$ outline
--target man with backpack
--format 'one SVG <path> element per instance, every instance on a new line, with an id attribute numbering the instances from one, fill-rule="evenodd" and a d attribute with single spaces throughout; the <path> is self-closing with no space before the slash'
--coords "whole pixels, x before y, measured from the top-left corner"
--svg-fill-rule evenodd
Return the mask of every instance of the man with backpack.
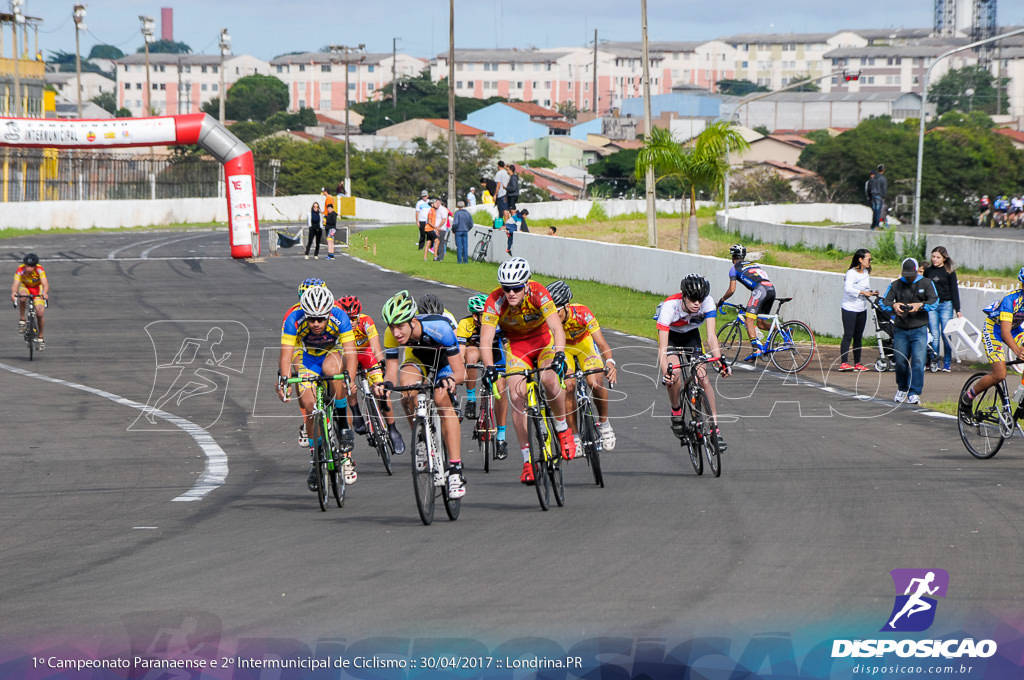
<path id="1" fill-rule="evenodd" d="M 506 187 L 507 203 L 507 211 L 509 216 L 516 214 L 516 206 L 520 192 L 520 178 L 516 171 L 516 167 L 513 163 L 508 166 L 509 176 L 508 183 Z"/>

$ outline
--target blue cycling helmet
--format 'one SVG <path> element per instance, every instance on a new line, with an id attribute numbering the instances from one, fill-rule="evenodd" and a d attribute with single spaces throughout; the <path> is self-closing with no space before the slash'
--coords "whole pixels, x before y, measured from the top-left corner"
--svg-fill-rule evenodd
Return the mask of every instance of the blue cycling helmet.
<path id="1" fill-rule="evenodd" d="M 305 291 L 313 287 L 326 287 L 326 283 L 323 279 L 317 278 L 307 278 L 301 282 L 298 288 L 298 295 L 300 299 Z"/>
<path id="2" fill-rule="evenodd" d="M 1023 267 L 1019 270 L 1018 275 L 1018 280 L 1023 286 L 1024 284 L 1024 267 Z"/>

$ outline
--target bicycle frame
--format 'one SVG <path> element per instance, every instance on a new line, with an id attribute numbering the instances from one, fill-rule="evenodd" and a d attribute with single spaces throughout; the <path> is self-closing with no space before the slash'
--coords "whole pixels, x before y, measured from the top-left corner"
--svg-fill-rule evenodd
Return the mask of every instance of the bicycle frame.
<path id="1" fill-rule="evenodd" d="M 689 412 L 690 418 L 685 424 L 684 434 L 680 438 L 680 445 L 687 448 L 691 462 L 697 475 L 702 475 L 704 466 L 702 452 L 706 458 L 714 476 L 718 477 L 721 473 L 720 451 L 715 430 L 717 426 L 704 389 L 701 385 L 697 369 L 702 366 L 707 370 L 706 366 L 711 356 L 694 353 L 689 356 L 688 361 L 667 365 L 669 375 L 678 367 L 681 372 L 681 404 L 685 402 L 684 412 Z M 681 352 L 677 350 L 669 350 L 666 354 L 680 356 Z"/>
<path id="2" fill-rule="evenodd" d="M 329 382 L 347 379 L 346 373 L 336 375 L 320 376 L 312 378 L 293 377 L 286 380 L 286 385 L 309 384 L 314 391 L 314 407 L 310 414 L 314 427 L 314 431 L 306 434 L 311 437 L 315 455 L 314 464 L 317 468 L 317 489 L 318 501 L 322 511 L 326 511 L 326 484 L 330 483 L 338 508 L 343 507 L 345 484 L 341 469 L 341 459 L 339 448 L 338 434 L 334 425 L 334 404 L 332 398 L 328 398 Z M 320 439 L 316 438 L 318 428 L 320 433 Z"/>
<path id="3" fill-rule="evenodd" d="M 26 304 L 26 324 L 23 333 L 23 337 L 29 349 L 30 361 L 34 360 L 34 351 L 39 335 L 39 330 L 38 313 L 36 309 L 35 298 L 39 296 L 31 295 L 17 294 L 15 298 L 25 300 Z M 17 301 L 13 304 L 17 309 Z"/>
<path id="4" fill-rule="evenodd" d="M 506 372 L 506 377 L 523 376 L 525 380 L 526 395 L 525 404 L 530 460 L 534 476 L 534 484 L 542 510 L 548 510 L 550 490 L 554 490 L 555 501 L 559 507 L 564 505 L 564 481 L 560 463 L 561 459 L 561 449 L 553 427 L 553 418 L 546 400 L 540 393 L 543 388 L 539 381 L 540 371 L 553 370 L 550 366 L 510 372 Z M 564 390 L 564 382 L 560 378 L 560 383 Z M 534 452 L 535 445 L 539 450 Z"/>

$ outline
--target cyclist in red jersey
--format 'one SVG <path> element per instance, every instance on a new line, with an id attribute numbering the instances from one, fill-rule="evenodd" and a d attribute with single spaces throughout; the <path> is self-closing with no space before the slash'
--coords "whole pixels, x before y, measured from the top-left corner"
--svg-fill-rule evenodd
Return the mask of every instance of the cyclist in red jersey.
<path id="1" fill-rule="evenodd" d="M 499 376 L 494 363 L 492 343 L 496 330 L 500 325 L 508 344 L 506 363 L 509 371 L 551 366 L 555 371 L 543 371 L 538 378 L 544 387 L 555 421 L 555 427 L 564 458 L 571 459 L 577 454 L 574 439 L 566 419 L 565 394 L 557 378 L 566 373 L 565 334 L 549 293 L 542 284 L 529 280 L 532 274 L 526 258 L 514 257 L 503 262 L 498 269 L 498 281 L 501 285 L 488 296 L 481 319 L 480 336 L 480 355 L 485 367 L 484 388 L 489 389 Z M 513 424 L 520 442 L 524 464 L 520 481 L 526 484 L 534 483 L 530 462 L 525 413 L 525 379 L 521 376 L 510 376 L 507 381 L 512 408 Z"/>
<path id="2" fill-rule="evenodd" d="M 19 299 L 17 295 L 32 295 L 35 299 L 36 309 L 39 325 L 39 334 L 36 340 L 36 349 L 42 352 L 45 348 L 44 335 L 44 316 L 45 304 L 48 299 L 49 284 L 44 268 L 40 265 L 38 256 L 33 253 L 27 253 L 23 259 L 23 264 L 18 267 L 15 273 L 11 291 L 11 298 L 18 306 L 20 318 L 18 328 L 19 334 L 23 333 L 25 326 L 26 302 L 24 298 Z"/>

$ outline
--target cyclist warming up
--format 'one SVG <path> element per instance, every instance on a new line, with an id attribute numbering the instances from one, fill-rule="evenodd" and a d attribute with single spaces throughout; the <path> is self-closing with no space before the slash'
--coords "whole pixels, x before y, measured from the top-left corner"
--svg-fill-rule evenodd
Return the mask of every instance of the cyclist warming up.
<path id="1" fill-rule="evenodd" d="M 292 310 L 285 318 L 282 329 L 278 377 L 276 391 L 283 403 L 288 401 L 286 379 L 294 373 L 300 378 L 314 378 L 323 375 L 335 375 L 347 370 L 349 375 L 355 375 L 357 365 L 354 338 L 349 318 L 335 304 L 334 296 L 325 285 L 310 286 L 302 295 L 298 308 Z M 335 401 L 335 424 L 339 432 L 339 452 L 345 454 L 342 463 L 346 484 L 356 483 L 357 475 L 350 455 L 355 437 L 347 426 L 344 380 L 332 380 L 329 385 Z M 299 405 L 304 417 L 306 432 L 314 432 L 313 414 L 315 394 L 309 385 L 300 384 L 298 397 Z M 312 465 L 307 482 L 310 491 L 316 491 L 316 470 Z M 316 442 L 309 441 L 312 461 Z"/>
<path id="2" fill-rule="evenodd" d="M 747 304 L 744 323 L 754 353 L 744 359 L 751 362 L 768 350 L 765 345 L 757 339 L 755 325 L 762 330 L 769 330 L 770 322 L 758 318 L 758 314 L 770 314 L 772 304 L 776 298 L 774 286 L 764 271 L 758 264 L 745 261 L 747 250 L 742 244 L 734 244 L 730 249 L 733 265 L 729 272 L 730 285 L 727 291 L 718 301 L 717 306 L 721 307 L 724 302 L 734 294 L 738 281 L 752 293 Z"/>
<path id="3" fill-rule="evenodd" d="M 45 304 L 48 299 L 49 284 L 44 268 L 40 265 L 38 256 L 33 253 L 27 253 L 23 259 L 23 264 L 18 267 L 15 273 L 11 290 L 11 300 L 17 303 L 20 317 L 18 328 L 19 335 L 23 334 L 25 329 L 26 299 L 16 297 L 20 295 L 34 297 L 39 326 L 39 334 L 36 340 L 36 350 L 41 351 L 45 350 L 44 333 L 44 316 Z"/>
<path id="4" fill-rule="evenodd" d="M 557 280 L 547 286 L 562 325 L 566 340 L 566 355 L 585 371 L 604 368 L 610 384 L 616 381 L 616 367 L 611 348 L 604 338 L 598 322 L 589 308 L 580 304 L 568 304 L 573 296 L 571 288 L 563 281 Z M 616 442 L 615 434 L 608 419 L 608 392 L 600 375 L 595 373 L 585 378 L 592 389 L 598 413 L 596 426 L 600 435 L 603 449 L 607 451 L 614 449 Z M 575 394 L 573 381 L 566 380 L 567 411 L 572 419 L 575 415 Z M 574 428 L 578 430 L 578 425 L 573 421 Z"/>
<path id="5" fill-rule="evenodd" d="M 538 379 L 543 385 L 555 419 L 555 427 L 565 459 L 574 459 L 576 454 L 575 442 L 566 420 L 565 396 L 558 379 L 566 374 L 565 335 L 549 293 L 542 284 L 530 280 L 531 272 L 528 261 L 521 257 L 513 257 L 499 264 L 497 276 L 500 287 L 488 296 L 481 318 L 480 343 L 481 360 L 486 367 L 483 388 L 488 390 L 498 377 L 492 346 L 497 329 L 501 328 L 508 343 L 507 365 L 510 371 L 528 370 L 537 367 L 551 367 L 554 371 L 542 371 Z M 520 375 L 508 378 L 509 393 L 513 408 L 512 419 L 520 444 L 524 463 L 520 481 L 525 484 L 535 483 L 530 463 L 525 411 L 525 378 Z"/>
<path id="6" fill-rule="evenodd" d="M 980 394 L 995 384 L 1005 379 L 1007 372 L 1005 347 L 1009 347 L 1010 351 L 1018 358 L 1024 360 L 1024 280 L 1024 267 L 1018 271 L 1018 288 L 1000 301 L 989 306 L 982 310 L 988 315 L 982 329 L 983 346 L 991 365 L 991 371 L 977 381 L 963 394 L 959 403 L 960 416 L 970 416 L 973 400 Z"/>
<path id="7" fill-rule="evenodd" d="M 417 314 L 417 304 L 406 290 L 387 299 L 382 310 L 382 319 L 388 327 L 384 339 L 385 365 L 385 382 L 374 385 L 378 398 L 386 398 L 389 384 L 411 385 L 431 378 L 434 386 L 434 401 L 441 419 L 441 433 L 448 451 L 449 465 L 448 490 L 449 497 L 455 499 L 462 498 L 466 492 L 466 483 L 462 465 L 459 420 L 455 413 L 453 395 L 457 386 L 465 381 L 465 369 L 451 322 L 444 316 L 432 314 Z M 401 400 L 411 427 L 417 398 L 411 393 L 406 393 Z M 426 442 L 417 442 L 415 448 L 417 470 L 427 465 Z"/>
<path id="8" fill-rule="evenodd" d="M 704 353 L 699 327 L 705 323 L 708 348 L 713 361 L 719 362 L 719 373 L 728 378 L 732 371 L 722 357 L 716 333 L 717 306 L 710 294 L 710 282 L 698 274 L 689 274 L 680 283 L 681 292 L 662 301 L 657 318 L 659 374 L 665 377 L 670 402 L 672 431 L 678 438 L 683 436 L 685 427 L 680 399 L 682 385 L 681 370 L 677 365 L 669 374 L 668 368 L 669 358 L 674 350 L 679 352 L 679 361 L 687 359 L 694 353 Z M 716 425 L 715 429 L 721 453 L 725 451 L 727 447 L 717 426 L 717 411 L 715 394 L 704 366 L 696 368 L 698 379 L 708 399 Z"/>
<path id="9" fill-rule="evenodd" d="M 456 332 L 465 365 L 480 362 L 480 319 L 486 304 L 486 296 L 478 294 L 468 298 L 467 307 L 470 314 L 459 322 Z M 494 408 L 496 427 L 496 459 L 507 459 L 508 445 L 506 439 L 508 399 L 495 400 Z M 467 369 L 467 400 L 465 415 L 467 419 L 473 420 L 477 419 L 477 369 Z M 502 333 L 498 328 L 492 343 L 492 353 L 495 357 L 495 366 L 502 373 L 505 369 L 505 354 L 502 341 Z M 505 392 L 505 377 L 498 377 L 497 386 L 499 393 Z"/>
<path id="10" fill-rule="evenodd" d="M 375 323 L 371 317 L 361 312 L 361 303 L 356 296 L 343 296 L 337 300 L 336 304 L 349 318 L 352 325 L 357 355 L 357 363 L 366 373 L 368 382 L 372 386 L 383 380 L 382 366 L 384 359 L 384 355 Z M 405 443 L 394 422 L 393 412 L 389 409 L 382 408 L 395 455 L 401 455 L 405 450 Z M 351 404 L 353 431 L 362 436 L 367 430 L 365 419 L 361 413 L 358 400 L 355 396 L 355 383 L 351 391 L 353 398 Z"/>

